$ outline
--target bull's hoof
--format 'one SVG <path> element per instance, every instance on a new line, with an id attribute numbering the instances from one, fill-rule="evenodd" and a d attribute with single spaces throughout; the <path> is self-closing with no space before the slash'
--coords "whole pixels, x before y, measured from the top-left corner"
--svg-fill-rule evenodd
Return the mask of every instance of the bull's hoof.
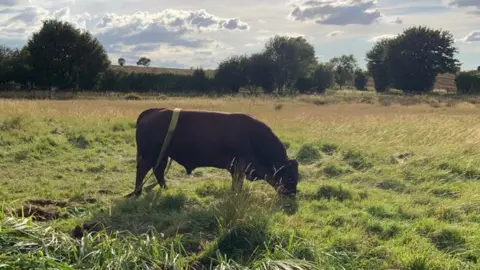
<path id="1" fill-rule="evenodd" d="M 133 197 L 138 198 L 141 194 L 141 192 L 134 191 L 129 194 L 123 197 L 126 199 L 132 198 Z"/>

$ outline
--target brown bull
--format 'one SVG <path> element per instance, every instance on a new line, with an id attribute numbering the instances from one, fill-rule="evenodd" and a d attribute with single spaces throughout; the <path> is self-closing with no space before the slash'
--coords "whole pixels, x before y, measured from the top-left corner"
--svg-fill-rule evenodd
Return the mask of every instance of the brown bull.
<path id="1" fill-rule="evenodd" d="M 179 116 L 176 128 L 163 158 L 159 161 L 158 167 L 153 171 L 161 188 L 167 188 L 165 183 L 164 174 L 169 157 L 185 168 L 187 174 L 200 167 L 212 167 L 229 170 L 233 177 L 234 171 L 231 161 L 236 161 L 237 166 L 245 172 L 249 169 L 250 175 L 247 180 L 264 179 L 282 195 L 296 195 L 298 178 L 298 164 L 296 160 L 288 158 L 284 145 L 266 124 L 245 114 L 237 113 L 226 113 L 205 111 L 181 110 Z M 172 110 L 163 108 L 145 110 L 138 116 L 136 130 L 137 158 L 137 167 L 135 189 L 130 195 L 140 196 L 142 190 L 142 184 L 147 172 L 155 166 L 172 117 Z"/>

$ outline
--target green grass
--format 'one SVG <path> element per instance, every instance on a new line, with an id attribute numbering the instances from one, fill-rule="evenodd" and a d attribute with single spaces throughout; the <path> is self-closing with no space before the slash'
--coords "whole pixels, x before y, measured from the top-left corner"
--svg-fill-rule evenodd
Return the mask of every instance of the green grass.
<path id="1" fill-rule="evenodd" d="M 280 109 L 278 100 L 233 98 L 214 99 L 190 98 L 165 100 L 160 106 L 157 101 L 141 100 L 120 101 L 97 100 L 57 101 L 0 101 L 0 147 L 5 150 L 0 151 L 0 196 L 2 200 L 0 231 L 0 264 L 6 269 L 256 269 L 480 269 L 480 160 L 479 109 L 473 105 L 435 106 L 425 105 L 339 104 L 320 106 L 309 100 L 282 100 Z M 229 191 L 231 181 L 227 172 L 208 168 L 195 170 L 191 177 L 175 162 L 166 177 L 168 191 L 155 189 L 136 199 L 125 200 L 121 197 L 133 190 L 135 171 L 134 123 L 139 112 L 146 108 L 164 106 L 249 112 L 269 124 L 287 146 L 289 155 L 299 158 L 301 179 L 297 201 L 280 201 L 268 184 L 260 182 L 245 182 L 245 192 L 236 195 Z M 81 239 L 72 238 L 72 231 L 85 225 L 93 229 Z"/>

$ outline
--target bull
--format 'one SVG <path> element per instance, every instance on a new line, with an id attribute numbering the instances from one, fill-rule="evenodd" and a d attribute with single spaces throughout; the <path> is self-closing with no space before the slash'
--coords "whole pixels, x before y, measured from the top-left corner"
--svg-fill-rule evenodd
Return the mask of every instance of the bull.
<path id="1" fill-rule="evenodd" d="M 153 108 L 142 111 L 136 121 L 136 132 L 137 160 L 135 190 L 125 197 L 141 196 L 143 180 L 151 168 L 161 188 L 167 188 L 164 176 L 168 158 L 172 159 L 185 168 L 187 174 L 190 175 L 195 168 L 210 167 L 228 170 L 233 178 L 232 187 L 236 184 L 234 175 L 239 169 L 244 172 L 247 180 L 264 180 L 274 188 L 279 195 L 295 196 L 297 191 L 298 173 L 298 161 L 288 158 L 285 146 L 266 124 L 246 114 L 193 110 L 182 110 L 179 115 L 177 124 L 163 157 L 157 161 L 172 117 L 173 110 L 166 108 Z M 240 178 L 241 183 L 236 183 L 241 187 L 244 178 Z M 232 160 L 236 165 L 232 167 Z"/>

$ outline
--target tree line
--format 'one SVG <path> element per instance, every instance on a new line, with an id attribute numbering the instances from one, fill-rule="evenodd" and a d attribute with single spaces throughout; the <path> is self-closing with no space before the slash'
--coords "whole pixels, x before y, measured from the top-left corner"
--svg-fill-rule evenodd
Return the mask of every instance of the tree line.
<path id="1" fill-rule="evenodd" d="M 318 62 L 314 47 L 303 37 L 274 36 L 267 41 L 261 51 L 248 55 L 235 55 L 221 61 L 213 76 L 208 76 L 203 69 L 195 69 L 191 75 L 181 75 L 169 73 L 159 74 L 127 71 L 122 68 L 114 69 L 102 44 L 87 31 L 81 31 L 68 22 L 53 20 L 45 20 L 41 29 L 30 37 L 24 47 L 11 49 L 5 46 L 0 46 L 0 84 L 5 85 L 15 83 L 20 85 L 22 89 L 69 89 L 103 91 L 145 92 L 149 91 L 160 92 L 237 93 L 244 89 L 245 91 L 283 94 L 300 93 L 321 93 L 330 88 L 354 87 L 359 90 L 365 90 L 369 78 L 373 79 L 375 91 L 380 92 L 393 88 L 408 92 L 428 92 L 433 89 L 437 75 L 443 73 L 457 73 L 456 82 L 458 91 L 464 93 L 480 93 L 480 76 L 478 71 L 460 71 L 460 64 L 454 55 L 459 52 L 454 46 L 454 39 L 451 33 L 426 27 L 410 27 L 395 37 L 377 41 L 366 54 L 367 70 L 362 70 L 353 55 L 344 55 L 333 58 L 326 62 Z M 148 66 L 151 60 L 143 56 L 136 64 Z M 121 67 L 125 64 L 125 59 L 121 58 L 117 60 Z"/>

